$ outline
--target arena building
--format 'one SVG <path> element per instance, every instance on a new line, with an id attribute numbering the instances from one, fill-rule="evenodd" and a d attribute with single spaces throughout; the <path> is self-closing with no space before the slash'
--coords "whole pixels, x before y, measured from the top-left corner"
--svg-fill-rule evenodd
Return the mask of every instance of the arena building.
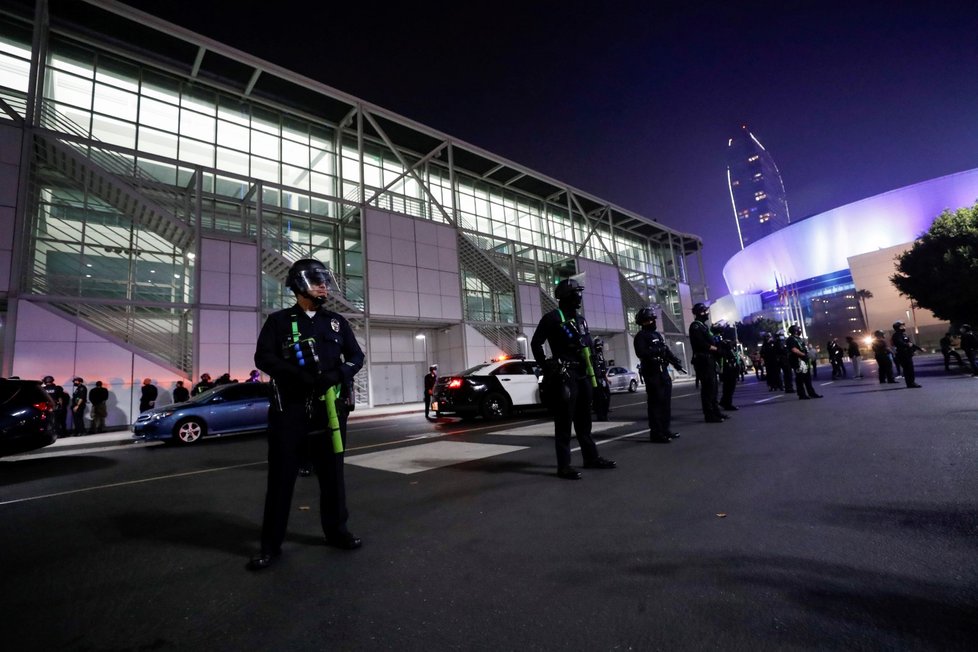
<path id="1" fill-rule="evenodd" d="M 662 306 L 662 326 L 679 354 L 690 304 L 704 296 L 700 237 L 674 230 L 433 129 L 140 11 L 110 0 L 7 0 L 0 9 L 0 302 L 3 374 L 35 379 L 51 373 L 61 385 L 76 375 L 104 382 L 113 394 L 108 425 L 127 425 L 137 408 L 139 378 L 153 378 L 164 405 L 176 380 L 191 382 L 204 372 L 244 379 L 252 367 L 256 335 L 267 314 L 293 303 L 282 282 L 292 261 L 315 256 L 335 270 L 339 285 L 328 306 L 349 318 L 367 354 L 368 365 L 358 376 L 357 403 L 368 406 L 420 401 L 422 374 L 436 361 L 442 371 L 459 370 L 502 354 L 526 354 L 526 341 L 543 312 L 555 307 L 551 289 L 559 278 L 586 273 L 585 311 L 593 332 L 604 337 L 609 355 L 634 368 L 630 334 L 632 315 L 648 302 Z"/>
<path id="2" fill-rule="evenodd" d="M 815 344 L 823 344 L 829 337 L 863 336 L 879 328 L 889 333 L 894 322 L 902 319 L 925 347 L 934 347 L 947 330 L 947 323 L 937 319 L 931 312 L 912 305 L 908 298 L 901 297 L 889 279 L 895 272 L 896 257 L 905 252 L 945 209 L 955 210 L 978 202 L 978 168 L 908 186 L 832 209 L 791 224 L 744 248 L 729 260 L 722 271 L 730 294 L 718 302 L 712 316 L 741 321 L 759 315 L 787 324 L 800 321 Z"/>

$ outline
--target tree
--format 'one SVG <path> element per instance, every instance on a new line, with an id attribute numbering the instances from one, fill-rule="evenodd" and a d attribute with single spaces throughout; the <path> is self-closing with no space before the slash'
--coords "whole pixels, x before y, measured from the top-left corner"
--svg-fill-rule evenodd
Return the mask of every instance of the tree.
<path id="1" fill-rule="evenodd" d="M 856 298 L 859 299 L 862 305 L 864 322 L 867 329 L 869 328 L 868 312 L 866 306 L 866 300 L 871 298 L 875 295 L 869 290 L 863 289 L 857 289 L 855 293 Z"/>
<path id="2" fill-rule="evenodd" d="M 775 333 L 780 327 L 779 323 L 767 318 L 759 317 L 752 321 L 743 323 L 739 322 L 735 323 L 739 342 L 748 348 L 756 348 L 760 343 L 762 339 L 761 332 Z"/>
<path id="3" fill-rule="evenodd" d="M 978 322 L 978 200 L 975 205 L 941 213 L 929 229 L 916 240 L 913 247 L 898 257 L 897 272 L 890 279 L 901 295 L 908 297 L 919 306 L 930 310 L 939 318 L 953 323 Z"/>

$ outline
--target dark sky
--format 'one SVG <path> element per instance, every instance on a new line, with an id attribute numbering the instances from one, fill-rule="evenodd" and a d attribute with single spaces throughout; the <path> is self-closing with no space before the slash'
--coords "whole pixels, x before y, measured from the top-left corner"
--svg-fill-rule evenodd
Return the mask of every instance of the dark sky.
<path id="1" fill-rule="evenodd" d="M 281 0 L 257 2 L 202 0 L 193 3 L 132 0 L 129 4 L 388 109 L 679 230 L 695 233 L 704 239 L 707 276 L 713 299 L 727 293 L 721 274 L 723 264 L 739 247 L 725 179 L 725 142 L 745 122 L 773 156 L 782 173 L 792 216 L 796 219 L 915 182 L 978 167 L 978 6 L 974 2 L 860 1 L 783 2 L 607 1 L 442 2 L 389 3 Z"/>

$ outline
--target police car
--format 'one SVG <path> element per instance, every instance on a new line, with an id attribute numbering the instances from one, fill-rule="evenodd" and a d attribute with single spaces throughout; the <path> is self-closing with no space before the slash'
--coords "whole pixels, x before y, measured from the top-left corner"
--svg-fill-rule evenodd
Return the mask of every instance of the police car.
<path id="1" fill-rule="evenodd" d="M 452 414 L 467 418 L 481 416 L 487 419 L 506 417 L 514 412 L 529 409 L 542 408 L 540 385 L 542 370 L 538 363 L 520 358 L 508 358 L 504 357 L 475 366 L 460 373 L 441 376 L 434 387 L 431 408 L 437 416 Z"/>

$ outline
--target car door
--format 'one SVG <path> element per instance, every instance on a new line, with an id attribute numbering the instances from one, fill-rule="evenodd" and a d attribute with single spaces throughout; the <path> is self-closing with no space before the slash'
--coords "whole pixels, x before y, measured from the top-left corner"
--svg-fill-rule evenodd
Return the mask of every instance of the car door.
<path id="1" fill-rule="evenodd" d="M 226 433 L 257 429 L 267 427 L 267 415 L 269 402 L 267 386 L 263 383 L 241 383 L 228 386 L 212 399 L 212 403 L 208 406 L 209 418 L 208 426 L 211 433 Z"/>
<path id="2" fill-rule="evenodd" d="M 513 361 L 503 365 L 493 372 L 508 395 L 513 406 L 517 406 L 539 404 L 540 400 L 539 388 L 537 375 L 532 370 L 530 364 L 520 361 Z"/>
<path id="3" fill-rule="evenodd" d="M 613 392 L 621 389 L 622 382 L 621 367 L 609 367 L 607 377 L 609 387 Z"/>

